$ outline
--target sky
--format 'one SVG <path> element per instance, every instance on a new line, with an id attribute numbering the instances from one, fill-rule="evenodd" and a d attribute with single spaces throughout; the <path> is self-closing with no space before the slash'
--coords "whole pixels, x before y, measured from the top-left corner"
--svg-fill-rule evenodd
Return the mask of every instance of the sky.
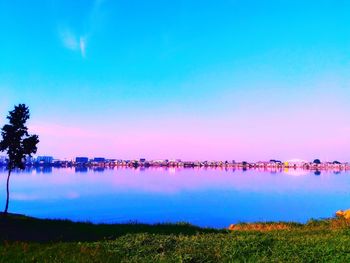
<path id="1" fill-rule="evenodd" d="M 187 1 L 79 0 L 75 1 L 65 0 L 0 0 L 0 125 L 5 124 L 7 112 L 16 104 L 25 103 L 30 107 L 31 118 L 28 124 L 31 132 L 39 135 L 40 141 L 38 154 L 70 159 L 76 156 L 100 156 L 125 159 L 146 158 L 150 159 L 173 158 L 196 160 L 262 160 L 277 159 L 286 160 L 294 158 L 350 161 L 350 2 L 343 0 L 321 1 L 285 0 L 257 1 L 249 0 Z"/>

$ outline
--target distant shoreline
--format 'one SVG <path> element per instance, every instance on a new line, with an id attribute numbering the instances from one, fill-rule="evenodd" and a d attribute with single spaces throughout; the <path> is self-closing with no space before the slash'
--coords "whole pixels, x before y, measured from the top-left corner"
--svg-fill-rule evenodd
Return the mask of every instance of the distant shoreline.
<path id="1" fill-rule="evenodd" d="M 236 163 L 214 162 L 162 162 L 146 162 L 130 161 L 112 162 L 108 161 L 102 162 L 98 162 L 78 163 L 71 161 L 59 161 L 61 162 L 45 163 L 40 163 L 26 164 L 26 168 L 48 167 L 61 168 L 68 168 L 72 167 L 83 168 L 124 168 L 189 168 L 194 168 L 229 169 L 246 170 L 277 171 L 299 170 L 322 171 L 326 170 L 343 171 L 350 170 L 350 164 L 346 163 L 338 163 L 340 164 L 329 163 L 313 164 L 315 163 L 293 164 L 262 162 L 252 163 Z M 0 167 L 6 167 L 6 164 L 0 164 Z"/>

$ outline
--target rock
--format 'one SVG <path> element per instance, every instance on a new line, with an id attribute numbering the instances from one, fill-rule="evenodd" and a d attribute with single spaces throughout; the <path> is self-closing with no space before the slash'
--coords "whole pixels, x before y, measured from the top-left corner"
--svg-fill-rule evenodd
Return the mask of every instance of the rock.
<path id="1" fill-rule="evenodd" d="M 341 217 L 347 220 L 350 220 L 350 209 L 344 211 L 343 210 L 339 210 L 336 212 L 336 216 L 339 217 Z"/>

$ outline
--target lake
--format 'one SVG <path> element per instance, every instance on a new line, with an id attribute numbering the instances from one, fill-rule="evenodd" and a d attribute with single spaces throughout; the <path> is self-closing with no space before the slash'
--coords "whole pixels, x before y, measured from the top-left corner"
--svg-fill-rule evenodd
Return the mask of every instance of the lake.
<path id="1" fill-rule="evenodd" d="M 242 222 L 271 221 L 286 221 L 305 222 L 311 218 L 324 218 L 333 216 L 336 210 L 350 208 L 350 172 L 323 171 L 319 172 L 292 169 L 283 171 L 239 170 L 220 168 L 124 168 L 120 167 L 112 169 L 60 168 L 38 168 L 12 173 L 10 187 L 11 195 L 9 211 L 41 218 L 54 218 L 107 223 L 138 222 L 147 223 L 170 222 L 188 222 L 199 226 L 218 227 L 226 227 L 233 223 Z M 6 171 L 0 167 L 0 209 L 5 205 L 6 184 Z"/>

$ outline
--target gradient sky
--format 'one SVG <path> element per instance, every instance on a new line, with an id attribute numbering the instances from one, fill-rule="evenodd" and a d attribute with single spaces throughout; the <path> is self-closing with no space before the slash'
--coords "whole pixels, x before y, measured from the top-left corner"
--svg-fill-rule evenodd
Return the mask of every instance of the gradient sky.
<path id="1" fill-rule="evenodd" d="M 39 154 L 49 154 L 59 158 L 69 158 L 79 155 L 124 158 L 156 158 L 260 160 L 275 158 L 284 160 L 294 158 L 350 161 L 350 2 L 343 0 L 324 1 L 320 0 L 266 1 L 239 0 L 215 1 L 173 1 L 51 0 L 43 1 L 0 0 L 0 125 L 5 124 L 5 115 L 16 103 L 27 103 L 31 111 L 30 129 L 40 136 Z"/>

